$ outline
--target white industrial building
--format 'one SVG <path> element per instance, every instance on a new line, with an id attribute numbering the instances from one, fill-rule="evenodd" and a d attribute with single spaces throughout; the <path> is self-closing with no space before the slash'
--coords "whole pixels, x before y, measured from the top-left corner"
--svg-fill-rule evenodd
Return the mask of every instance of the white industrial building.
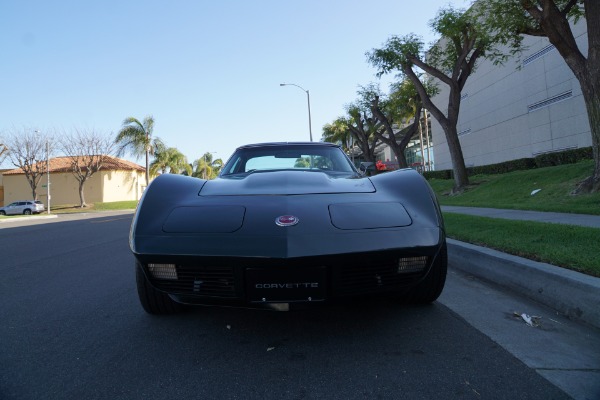
<path id="1" fill-rule="evenodd" d="M 458 126 L 459 137 L 467 167 L 493 164 L 515 159 L 531 157 L 545 153 L 591 146 L 591 134 L 585 106 L 579 83 L 558 52 L 546 38 L 526 36 L 524 42 L 529 48 L 518 58 L 509 59 L 503 66 L 494 65 L 491 61 L 480 59 L 477 69 L 468 79 L 463 91 Z M 431 118 L 433 148 L 436 170 L 452 169 L 452 164 L 444 132 L 438 122 Z M 587 31 L 584 19 L 573 27 L 580 48 L 585 53 L 587 49 Z M 440 82 L 440 92 L 432 101 L 443 111 L 447 110 L 448 87 Z"/>

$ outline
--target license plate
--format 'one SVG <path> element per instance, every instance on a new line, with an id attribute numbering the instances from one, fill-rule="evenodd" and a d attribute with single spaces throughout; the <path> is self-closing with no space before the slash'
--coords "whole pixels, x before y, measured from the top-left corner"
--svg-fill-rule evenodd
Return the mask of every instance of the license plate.
<path id="1" fill-rule="evenodd" d="M 266 269 L 262 268 L 250 268 L 246 270 L 246 287 L 250 302 L 288 302 L 311 301 L 321 301 L 325 299 L 326 289 L 326 267 L 319 267 L 317 268 L 285 268 L 281 269 L 271 268 Z"/>

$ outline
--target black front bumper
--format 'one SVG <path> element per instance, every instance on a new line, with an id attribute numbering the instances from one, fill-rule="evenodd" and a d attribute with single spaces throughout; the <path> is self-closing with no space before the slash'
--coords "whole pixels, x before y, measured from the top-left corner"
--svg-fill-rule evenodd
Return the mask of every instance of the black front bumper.
<path id="1" fill-rule="evenodd" d="M 281 259 L 271 258 L 152 256 L 137 255 L 147 279 L 157 289 L 167 293 L 177 302 L 191 304 L 242 306 L 255 306 L 272 303 L 316 303 L 357 296 L 391 293 L 399 293 L 416 285 L 427 275 L 441 247 L 426 248 L 356 253 L 338 255 Z M 176 265 L 177 279 L 156 279 L 147 268 L 148 263 L 171 263 Z"/>

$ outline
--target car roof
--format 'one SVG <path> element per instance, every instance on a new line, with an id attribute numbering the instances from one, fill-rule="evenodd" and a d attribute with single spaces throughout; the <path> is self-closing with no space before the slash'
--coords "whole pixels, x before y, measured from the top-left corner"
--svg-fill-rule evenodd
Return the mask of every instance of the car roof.
<path id="1" fill-rule="evenodd" d="M 300 146 L 298 145 L 304 146 L 327 147 L 341 147 L 338 145 L 333 143 L 325 142 L 266 142 L 268 143 L 263 143 L 249 144 L 238 147 L 237 149 L 255 148 L 260 147 L 283 146 Z"/>

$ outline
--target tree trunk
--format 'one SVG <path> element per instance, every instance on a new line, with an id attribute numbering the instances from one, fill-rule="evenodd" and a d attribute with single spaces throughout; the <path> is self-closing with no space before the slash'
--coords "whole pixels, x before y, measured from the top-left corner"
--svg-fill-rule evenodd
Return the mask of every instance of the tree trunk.
<path id="1" fill-rule="evenodd" d="M 399 169 L 404 168 L 408 168 L 408 164 L 404 153 L 407 146 L 411 139 L 417 131 L 417 126 L 422 109 L 420 102 L 417 106 L 413 123 L 399 132 L 395 133 L 391 122 L 379 107 L 379 99 L 378 97 L 371 102 L 372 114 L 380 121 L 388 135 L 387 139 L 383 134 L 383 132 L 376 132 L 376 134 L 382 142 L 386 143 L 392 150 L 397 161 Z M 401 137 L 400 143 L 398 143 L 398 137 Z"/>
<path id="2" fill-rule="evenodd" d="M 560 13 L 559 9 L 551 6 L 555 1 L 544 0 L 541 11 L 536 8 L 529 10 L 525 8 L 533 18 L 538 20 L 543 31 L 549 40 L 556 48 L 579 82 L 586 106 L 591 133 L 594 162 L 594 170 L 591 176 L 582 182 L 573 194 L 600 191 L 600 25 L 596 22 L 600 17 L 600 2 L 596 0 L 585 0 L 584 2 L 588 41 L 588 54 L 586 59 L 579 49 L 568 19 Z"/>
<path id="3" fill-rule="evenodd" d="M 84 192 L 84 186 L 85 180 L 84 182 L 83 180 L 79 182 L 79 191 L 80 203 L 80 207 L 83 208 L 87 207 L 87 205 L 85 201 Z"/>
<path id="4" fill-rule="evenodd" d="M 149 185 L 149 149 L 147 149 L 146 152 L 146 167 L 145 171 L 146 187 Z"/>
<path id="5" fill-rule="evenodd" d="M 357 143 L 363 154 L 364 161 L 369 162 L 374 162 L 374 155 L 370 145 L 369 144 L 368 136 L 363 132 L 355 127 L 351 126 L 347 126 L 355 137 L 355 142 Z"/>
<path id="6" fill-rule="evenodd" d="M 32 191 L 32 196 L 33 200 L 38 200 L 37 195 L 37 185 L 35 182 L 35 178 L 30 178 L 26 173 L 26 177 L 27 179 L 29 184 Z"/>
<path id="7" fill-rule="evenodd" d="M 394 153 L 396 157 L 398 163 L 398 167 L 399 169 L 408 168 L 408 164 L 404 153 L 404 148 L 400 148 L 402 147 L 398 145 L 395 145 L 391 146 Z"/>
<path id="8" fill-rule="evenodd" d="M 455 184 L 452 193 L 460 193 L 468 186 L 469 180 L 467 170 L 465 165 L 464 158 L 458 136 L 456 125 L 456 123 L 441 124 L 446 137 L 452 162 Z"/>
<path id="9" fill-rule="evenodd" d="M 594 162 L 594 168 L 592 176 L 581 182 L 579 186 L 574 192 L 574 194 L 581 193 L 597 192 L 600 191 L 600 77 L 591 76 L 589 79 L 580 80 L 581 84 L 582 92 L 586 106 L 591 133 L 592 143 L 592 147 Z"/>
<path id="10" fill-rule="evenodd" d="M 459 85 L 457 82 L 448 83 L 439 78 L 449 86 L 450 91 L 448 99 L 448 116 L 444 115 L 440 109 L 432 102 L 419 78 L 410 66 L 404 66 L 403 71 L 416 87 L 424 106 L 438 122 L 444 131 L 451 159 L 455 183 L 452 193 L 460 193 L 468 186 L 469 181 L 461 146 L 458 137 L 457 129 L 458 115 L 460 107 L 460 99 L 461 93 Z"/>

